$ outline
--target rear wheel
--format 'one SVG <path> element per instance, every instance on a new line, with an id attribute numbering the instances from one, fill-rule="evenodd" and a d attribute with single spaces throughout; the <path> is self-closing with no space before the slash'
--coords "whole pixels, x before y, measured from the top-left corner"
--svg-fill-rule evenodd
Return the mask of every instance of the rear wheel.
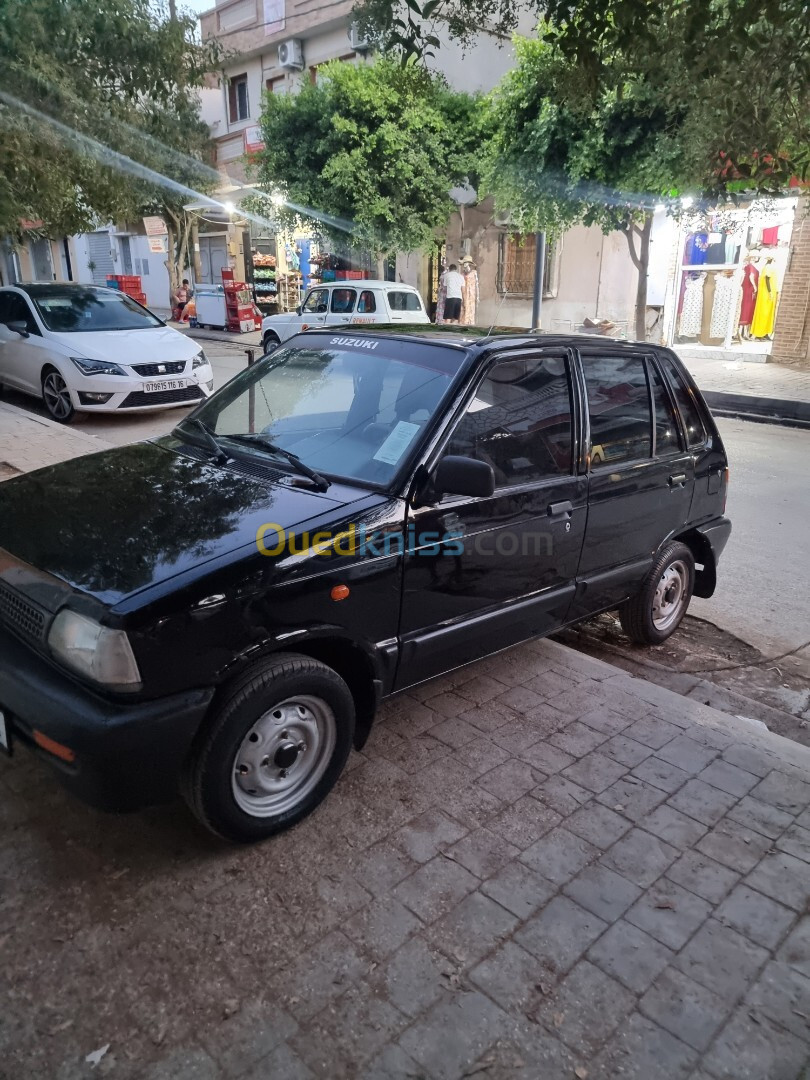
<path id="1" fill-rule="evenodd" d="M 686 612 L 693 593 L 695 574 L 694 556 L 687 546 L 679 542 L 672 542 L 660 553 L 637 595 L 626 601 L 619 611 L 622 628 L 630 639 L 640 644 L 655 645 L 664 643 L 678 627 Z"/>
<path id="2" fill-rule="evenodd" d="M 60 373 L 54 368 L 48 368 L 42 374 L 42 395 L 46 410 L 52 419 L 60 423 L 69 423 L 75 418 L 75 411 L 66 382 Z"/>
<path id="3" fill-rule="evenodd" d="M 279 347 L 280 343 L 280 340 L 274 332 L 268 332 L 263 339 L 263 350 L 265 355 L 269 354 Z"/>
<path id="4" fill-rule="evenodd" d="M 323 800 L 338 779 L 351 749 L 355 719 L 353 700 L 346 684 L 331 668 L 308 657 L 286 654 L 272 657 L 237 683 L 213 716 L 187 767 L 186 798 L 197 818 L 212 831 L 229 840 L 245 842 L 259 840 L 291 827 L 310 813 Z"/>

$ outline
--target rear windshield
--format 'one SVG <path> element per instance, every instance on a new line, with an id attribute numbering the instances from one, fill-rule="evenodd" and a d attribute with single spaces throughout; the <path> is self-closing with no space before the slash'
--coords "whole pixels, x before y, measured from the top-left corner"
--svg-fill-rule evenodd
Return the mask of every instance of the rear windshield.
<path id="1" fill-rule="evenodd" d="M 389 307 L 391 311 L 416 311 L 420 312 L 423 310 L 421 300 L 418 294 L 406 291 L 394 290 L 389 290 L 387 294 Z"/>
<path id="2" fill-rule="evenodd" d="M 165 325 L 159 319 L 126 295 L 112 290 L 90 287 L 60 292 L 46 287 L 41 290 L 29 289 L 29 295 L 47 329 L 54 332 L 92 332 L 151 328 Z"/>

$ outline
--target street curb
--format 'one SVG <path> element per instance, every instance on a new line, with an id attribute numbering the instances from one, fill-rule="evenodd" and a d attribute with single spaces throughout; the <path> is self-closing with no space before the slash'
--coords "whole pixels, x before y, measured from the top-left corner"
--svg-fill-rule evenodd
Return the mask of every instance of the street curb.
<path id="1" fill-rule="evenodd" d="M 810 428 L 810 402 L 779 399 L 711 391 L 703 391 L 703 397 L 715 415 L 737 417 L 764 423 L 775 423 L 804 428 Z"/>
<path id="2" fill-rule="evenodd" d="M 88 441 L 92 443 L 95 449 L 107 449 L 114 445 L 99 437 L 69 426 L 58 423 L 48 418 L 11 404 L 0 400 L 0 412 L 8 412 L 17 418 L 49 428 L 68 438 L 80 441 Z"/>

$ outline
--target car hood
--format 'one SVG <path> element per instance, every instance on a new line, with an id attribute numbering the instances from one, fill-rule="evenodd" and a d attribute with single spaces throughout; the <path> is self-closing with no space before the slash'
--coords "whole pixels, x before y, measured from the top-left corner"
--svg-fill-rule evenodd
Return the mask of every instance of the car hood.
<path id="1" fill-rule="evenodd" d="M 69 351 L 69 355 L 90 359 L 110 361 L 127 366 L 138 363 L 172 362 L 187 361 L 200 352 L 200 344 L 168 326 L 131 330 L 65 333 L 53 333 L 50 338 Z"/>
<path id="2" fill-rule="evenodd" d="M 138 592 L 212 560 L 237 554 L 256 544 L 256 533 L 262 524 L 275 523 L 287 529 L 350 504 L 368 493 L 335 484 L 324 494 L 267 478 L 255 479 L 180 453 L 161 442 L 145 442 L 83 457 L 0 483 L 0 547 L 19 560 L 111 606 Z"/>

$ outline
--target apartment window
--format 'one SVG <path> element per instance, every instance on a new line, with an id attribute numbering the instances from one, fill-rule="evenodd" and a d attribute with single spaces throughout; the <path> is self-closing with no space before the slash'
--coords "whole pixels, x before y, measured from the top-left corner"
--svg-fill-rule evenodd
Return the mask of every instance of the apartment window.
<path id="1" fill-rule="evenodd" d="M 266 79 L 266 89 L 268 93 L 273 94 L 286 93 L 286 76 L 282 75 L 277 77 Z"/>
<path id="2" fill-rule="evenodd" d="M 247 73 L 229 78 L 228 86 L 229 118 L 231 123 L 249 119 L 248 84 Z"/>
<path id="3" fill-rule="evenodd" d="M 531 297 L 534 292 L 535 266 L 537 234 L 505 233 L 500 236 L 498 264 L 498 292 L 521 297 Z M 546 242 L 543 284 L 543 297 L 556 297 L 558 284 L 560 249 L 557 242 Z"/>

